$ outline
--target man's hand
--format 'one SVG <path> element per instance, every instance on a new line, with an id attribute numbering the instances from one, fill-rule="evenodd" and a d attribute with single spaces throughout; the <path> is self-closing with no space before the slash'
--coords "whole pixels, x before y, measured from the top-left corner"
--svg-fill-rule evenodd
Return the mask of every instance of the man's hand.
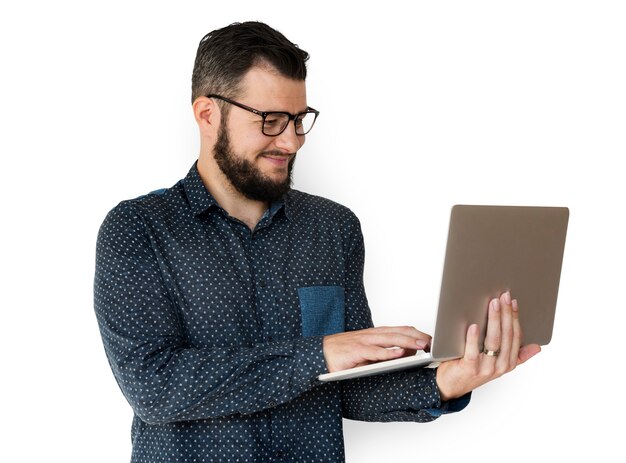
<path id="1" fill-rule="evenodd" d="M 431 340 L 430 336 L 410 326 L 400 327 L 379 327 L 334 334 L 323 338 L 323 350 L 328 370 L 332 372 L 368 364 L 379 361 L 394 359 L 413 354 L 419 349 L 427 350 Z M 394 350 L 390 347 L 399 347 Z"/>
<path id="2" fill-rule="evenodd" d="M 494 299 L 489 303 L 487 331 L 484 346 L 479 346 L 479 332 L 477 324 L 468 327 L 464 357 L 460 359 L 444 362 L 438 367 L 436 379 L 442 400 L 448 400 L 460 397 L 478 387 L 511 371 L 516 367 L 540 352 L 541 348 L 538 344 L 532 344 L 521 347 L 522 333 L 520 327 L 517 300 L 511 300 L 511 294 L 507 292 Z M 483 351 L 490 351 L 489 355 Z"/>

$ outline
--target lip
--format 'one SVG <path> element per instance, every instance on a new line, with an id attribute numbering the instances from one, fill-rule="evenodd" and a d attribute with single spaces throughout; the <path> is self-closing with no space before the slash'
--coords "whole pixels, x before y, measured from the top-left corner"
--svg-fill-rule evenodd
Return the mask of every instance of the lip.
<path id="1" fill-rule="evenodd" d="M 286 166 L 289 161 L 290 157 L 288 156 L 273 156 L 261 155 L 261 157 L 268 161 L 277 166 Z"/>

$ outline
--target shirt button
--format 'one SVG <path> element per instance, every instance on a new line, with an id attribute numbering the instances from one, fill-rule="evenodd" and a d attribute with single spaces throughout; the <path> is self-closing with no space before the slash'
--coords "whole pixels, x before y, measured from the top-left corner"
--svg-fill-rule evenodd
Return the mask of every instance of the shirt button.
<path id="1" fill-rule="evenodd" d="M 284 458 L 286 454 L 285 452 L 281 450 L 277 450 L 276 452 L 275 450 L 275 457 L 279 459 L 280 459 Z"/>
<path id="2" fill-rule="evenodd" d="M 276 402 L 274 401 L 270 401 L 270 404 L 269 402 L 270 407 L 274 407 L 276 406 Z"/>
<path id="3" fill-rule="evenodd" d="M 432 392 L 432 388 L 427 386 L 424 390 L 424 392 L 428 395 L 430 395 Z"/>
<path id="4" fill-rule="evenodd" d="M 267 287 L 266 286 L 266 284 L 265 280 L 260 280 L 258 283 L 259 286 L 263 288 Z"/>

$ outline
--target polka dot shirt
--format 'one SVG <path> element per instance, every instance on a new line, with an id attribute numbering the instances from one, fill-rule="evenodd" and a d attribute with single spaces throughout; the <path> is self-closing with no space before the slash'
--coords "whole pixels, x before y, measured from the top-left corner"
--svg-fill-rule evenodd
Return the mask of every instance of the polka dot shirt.
<path id="1" fill-rule="evenodd" d="M 108 214 L 98 234 L 95 282 L 95 310 L 108 360 L 120 388 L 134 411 L 132 427 L 132 462 L 344 462 L 342 418 L 370 421 L 430 421 L 454 408 L 440 401 L 433 370 L 423 369 L 329 383 L 318 382 L 317 376 L 327 372 L 321 342 L 327 334 L 373 326 L 362 282 L 364 255 L 363 241 L 358 219 L 350 210 L 327 199 L 292 190 L 280 201 L 273 203 L 252 232 L 244 223 L 228 215 L 206 190 L 194 165 L 187 176 L 172 187 L 121 203 Z"/>

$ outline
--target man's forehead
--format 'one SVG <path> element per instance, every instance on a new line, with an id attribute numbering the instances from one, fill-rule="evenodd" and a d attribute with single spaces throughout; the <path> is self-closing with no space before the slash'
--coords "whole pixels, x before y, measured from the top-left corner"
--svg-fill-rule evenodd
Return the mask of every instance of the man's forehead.
<path id="1" fill-rule="evenodd" d="M 287 77 L 280 73 L 274 68 L 267 66 L 255 66 L 248 71 L 244 76 L 240 84 L 240 98 L 245 98 L 245 103 L 260 110 L 269 111 L 273 110 L 294 112 L 303 111 L 307 108 L 306 97 L 306 84 L 304 80 L 298 80 Z"/>

